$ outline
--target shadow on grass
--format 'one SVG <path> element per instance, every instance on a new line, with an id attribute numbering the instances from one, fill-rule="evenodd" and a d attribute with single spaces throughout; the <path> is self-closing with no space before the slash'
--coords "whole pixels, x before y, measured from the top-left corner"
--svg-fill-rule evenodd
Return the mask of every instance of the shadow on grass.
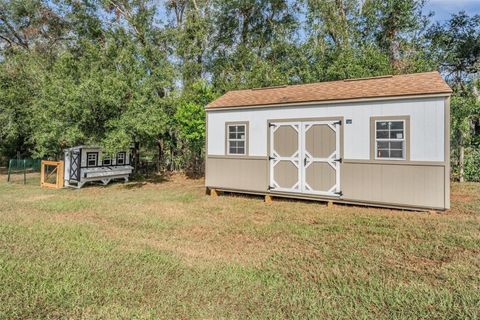
<path id="1" fill-rule="evenodd" d="M 131 177 L 130 183 L 125 184 L 124 188 L 129 189 L 134 189 L 141 188 L 147 185 L 148 184 L 159 184 L 164 183 L 170 181 L 170 174 L 153 174 L 146 176 L 138 174 L 136 174 Z"/>
<path id="2" fill-rule="evenodd" d="M 333 199 L 319 199 L 311 198 L 313 199 L 290 197 L 287 195 L 281 195 L 271 194 L 273 203 L 290 203 L 317 204 L 331 209 L 336 208 L 343 208 L 345 209 L 350 208 L 360 210 L 378 211 L 379 212 L 383 211 L 388 210 L 395 212 L 403 212 L 426 213 L 432 213 L 441 214 L 445 212 L 439 211 L 434 211 L 422 210 L 403 208 L 399 207 L 399 208 L 394 207 L 388 208 L 377 206 L 370 205 L 367 203 L 362 204 L 358 203 L 338 202 Z M 239 193 L 227 191 L 217 191 L 219 194 L 219 196 L 223 196 L 237 198 L 242 198 L 256 200 L 264 200 L 264 195 Z M 207 189 L 206 195 L 210 195 L 210 190 Z M 328 204 L 332 200 L 332 207 L 329 207 Z"/>
<path id="3" fill-rule="evenodd" d="M 203 177 L 196 178 L 192 178 L 185 175 L 181 173 L 175 172 L 172 173 L 169 172 L 161 174 L 159 173 L 146 175 L 140 174 L 134 174 L 130 176 L 128 183 L 125 183 L 123 179 L 118 179 L 112 180 L 108 185 L 104 185 L 99 181 L 94 181 L 86 183 L 81 189 L 90 188 L 108 188 L 114 185 L 121 185 L 122 188 L 129 190 L 140 189 L 148 185 L 154 185 L 161 184 L 174 181 L 185 180 L 193 180 L 200 179 Z"/>

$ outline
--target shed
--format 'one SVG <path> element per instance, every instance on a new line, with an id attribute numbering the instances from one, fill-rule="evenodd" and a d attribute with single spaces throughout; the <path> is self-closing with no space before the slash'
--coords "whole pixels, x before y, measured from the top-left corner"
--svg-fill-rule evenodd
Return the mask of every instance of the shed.
<path id="1" fill-rule="evenodd" d="M 131 153 L 128 151 L 121 151 L 113 155 L 105 154 L 100 147 L 94 146 L 77 146 L 64 150 L 64 162 L 65 166 L 64 173 L 64 178 L 65 186 L 80 188 L 87 182 L 99 181 L 106 185 L 112 180 L 117 179 L 121 179 L 127 182 L 129 177 L 133 170 L 130 157 Z"/>
<path id="2" fill-rule="evenodd" d="M 207 119 L 206 166 L 206 188 L 216 190 L 337 202 L 409 209 L 445 210 L 450 208 L 450 165 L 449 156 L 450 96 L 452 91 L 438 72 L 422 73 L 368 78 L 244 90 L 231 91 L 206 106 Z"/>

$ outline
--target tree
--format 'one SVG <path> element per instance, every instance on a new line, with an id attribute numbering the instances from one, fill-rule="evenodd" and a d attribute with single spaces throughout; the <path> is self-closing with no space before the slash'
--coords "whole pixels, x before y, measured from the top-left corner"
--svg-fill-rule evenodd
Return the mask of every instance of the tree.
<path id="1" fill-rule="evenodd" d="M 197 82 L 192 86 L 190 90 L 186 92 L 179 102 L 179 106 L 176 111 L 175 116 L 175 121 L 179 138 L 182 139 L 187 149 L 191 155 L 189 168 L 193 174 L 198 174 L 203 173 L 203 166 L 204 162 L 202 160 L 204 153 L 206 126 L 205 122 L 206 116 L 204 108 L 207 104 L 215 99 L 218 95 L 214 92 L 212 87 L 202 82 Z"/>
<path id="2" fill-rule="evenodd" d="M 57 46 L 59 41 L 65 39 L 67 28 L 66 24 L 63 18 L 59 15 L 49 6 L 40 0 L 0 0 L 0 38 L 3 42 L 0 42 L 0 48 L 4 49 L 14 50 L 21 49 L 26 50 L 49 51 Z"/>
<path id="3" fill-rule="evenodd" d="M 423 68 L 429 69 L 430 65 L 425 65 L 423 59 L 418 60 L 422 55 L 424 39 L 423 37 L 429 22 L 428 16 L 423 15 L 422 10 L 426 0 L 366 0 L 362 6 L 363 32 L 364 40 L 375 42 L 382 51 L 387 54 L 391 65 L 395 73 L 403 73 L 423 71 Z"/>
<path id="4" fill-rule="evenodd" d="M 170 13 L 174 12 L 174 20 L 169 24 L 168 31 L 172 41 L 173 49 L 175 56 L 178 60 L 177 64 L 180 70 L 180 77 L 183 88 L 188 89 L 198 81 L 200 81 L 205 74 L 205 55 L 208 45 L 208 38 L 212 24 L 210 20 L 210 1 L 180 0 L 169 0 L 167 3 L 167 9 Z"/>
<path id="5" fill-rule="evenodd" d="M 38 91 L 42 84 L 41 80 L 44 69 L 40 68 L 38 63 L 32 55 L 27 52 L 23 51 L 14 54 L 10 53 L 0 65 L 0 157 L 5 156 L 11 158 L 18 155 L 23 156 L 28 155 L 32 152 L 33 147 L 29 139 L 32 135 L 32 130 L 35 124 L 32 120 L 35 112 L 33 106 Z"/>
<path id="6" fill-rule="evenodd" d="M 298 81 L 296 66 L 294 62 L 298 54 L 295 42 L 298 23 L 295 17 L 296 8 L 285 0 L 267 0 L 255 1 L 215 1 L 212 13 L 213 32 L 209 54 L 208 69 L 212 76 L 212 84 L 222 92 L 232 89 L 241 88 L 266 86 L 290 83 Z"/>
<path id="7" fill-rule="evenodd" d="M 203 107 L 220 94 L 233 89 L 313 82 L 431 70 L 438 67 L 454 88 L 452 100 L 452 141 L 454 170 L 461 177 L 473 178 L 470 167 L 477 162 L 480 126 L 478 107 L 479 18 L 460 13 L 444 24 L 435 24 L 426 32 L 431 16 L 422 14 L 424 0 L 241 0 L 167 0 L 163 9 L 154 0 L 0 0 L 0 157 L 26 156 L 57 157 L 63 148 L 78 144 L 101 144 L 110 153 L 133 146 L 137 168 L 141 151 L 156 163 L 159 171 L 181 168 L 201 172 L 204 152 L 205 117 Z"/>
<path id="8" fill-rule="evenodd" d="M 464 11 L 458 14 L 453 15 L 449 21 L 442 25 L 438 23 L 429 30 L 428 37 L 431 41 L 431 56 L 438 64 L 453 88 L 454 92 L 451 105 L 452 111 L 452 148 L 456 151 L 452 153 L 456 171 L 459 181 L 464 182 L 465 164 L 465 151 L 468 145 L 472 143 L 474 139 L 476 123 L 480 120 L 480 99 L 478 93 L 478 77 L 480 70 L 480 15 L 468 16 Z"/>

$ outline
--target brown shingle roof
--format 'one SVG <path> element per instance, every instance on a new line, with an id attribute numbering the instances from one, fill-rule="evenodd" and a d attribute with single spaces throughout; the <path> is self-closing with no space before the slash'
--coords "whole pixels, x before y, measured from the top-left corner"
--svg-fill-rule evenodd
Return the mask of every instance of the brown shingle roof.
<path id="1" fill-rule="evenodd" d="M 232 91 L 228 92 L 208 105 L 207 109 L 221 108 L 226 107 L 240 107 L 270 105 L 309 102 L 315 102 L 369 98 L 374 98 L 431 94 L 448 94 L 453 92 L 437 71 L 431 72 L 358 79 L 336 81 L 298 85 Z"/>

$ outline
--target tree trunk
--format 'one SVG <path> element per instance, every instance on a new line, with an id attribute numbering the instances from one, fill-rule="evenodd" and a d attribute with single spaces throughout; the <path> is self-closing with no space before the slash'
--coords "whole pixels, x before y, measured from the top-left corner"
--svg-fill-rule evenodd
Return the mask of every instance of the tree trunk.
<path id="1" fill-rule="evenodd" d="M 400 45 L 398 39 L 397 41 L 397 36 L 398 32 L 397 27 L 398 22 L 397 20 L 397 16 L 395 13 L 391 13 L 388 18 L 385 33 L 384 31 L 388 51 L 389 59 L 391 65 L 396 73 L 399 71 L 400 67 L 399 63 L 400 55 Z"/>
<path id="2" fill-rule="evenodd" d="M 465 149 L 463 136 L 460 136 L 460 140 L 459 142 L 460 146 L 459 155 L 459 180 L 462 184 L 464 181 L 464 159 Z"/>
<path id="3" fill-rule="evenodd" d="M 138 172 L 139 166 L 139 160 L 140 162 L 139 156 L 139 152 L 140 146 L 139 142 L 135 142 L 134 145 L 133 151 L 134 159 L 134 168 L 135 172 Z"/>
<path id="4" fill-rule="evenodd" d="M 173 145 L 173 143 L 170 147 L 170 162 L 168 170 L 171 172 L 176 171 L 175 162 L 175 149 Z"/>
<path id="5" fill-rule="evenodd" d="M 164 146 L 163 139 L 158 139 L 160 140 L 157 140 L 158 153 L 157 166 L 157 172 L 161 172 L 163 169 L 164 151 Z"/>

